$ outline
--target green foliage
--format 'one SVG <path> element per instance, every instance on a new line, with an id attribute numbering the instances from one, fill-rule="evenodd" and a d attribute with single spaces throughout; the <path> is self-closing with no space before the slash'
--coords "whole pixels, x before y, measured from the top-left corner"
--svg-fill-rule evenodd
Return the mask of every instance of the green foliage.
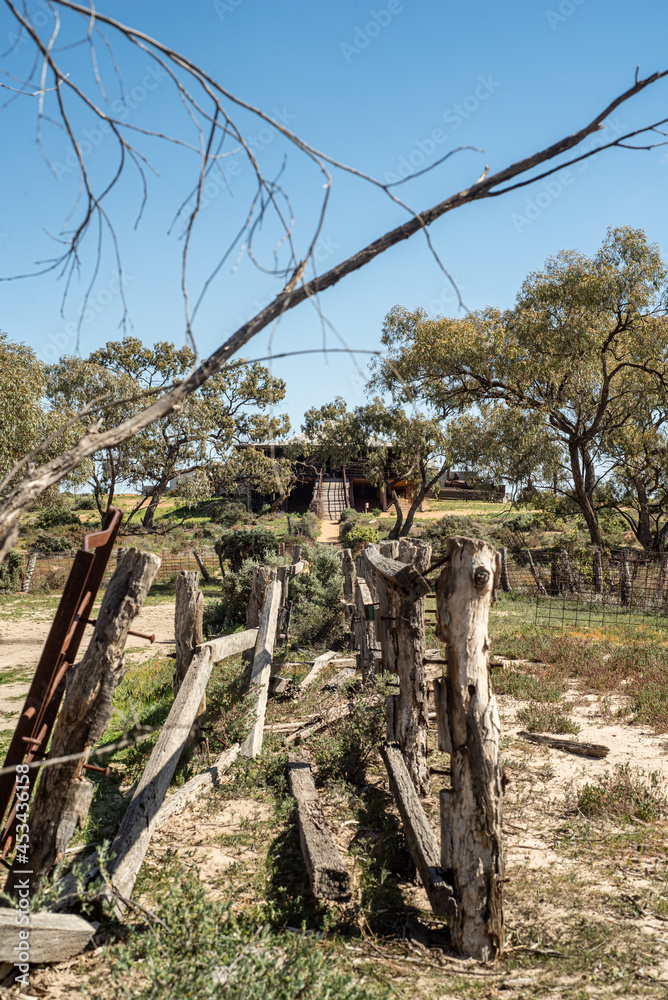
<path id="1" fill-rule="evenodd" d="M 216 551 L 231 562 L 234 570 L 238 572 L 244 562 L 251 560 L 257 562 L 262 562 L 268 554 L 277 552 L 279 544 L 275 533 L 266 527 L 259 526 L 250 529 L 232 530 L 225 531 L 215 546 Z"/>
<path id="2" fill-rule="evenodd" d="M 404 403 L 407 386 L 436 412 L 455 414 L 445 450 L 456 461 L 471 459 L 477 472 L 487 469 L 517 484 L 533 473 L 549 483 L 555 474 L 561 487 L 570 487 L 586 520 L 592 544 L 602 544 L 596 513 L 601 484 L 597 469 L 607 461 L 611 467 L 622 456 L 635 457 L 648 448 L 661 463 L 666 450 L 652 430 L 665 421 L 668 369 L 667 270 L 657 245 L 649 242 L 643 231 L 620 226 L 609 230 L 601 248 L 591 257 L 573 250 L 562 251 L 525 279 L 512 309 L 485 308 L 461 318 L 430 319 L 425 311 L 396 307 L 386 316 L 382 340 L 387 356 L 378 360 L 374 385 L 392 392 L 398 403 Z M 633 433 L 622 442 L 620 428 L 644 425 L 648 433 L 641 442 Z"/>
<path id="3" fill-rule="evenodd" d="M 320 529 L 319 521 L 313 512 L 309 511 L 302 514 L 290 514 L 291 534 L 297 537 L 315 541 Z"/>
<path id="4" fill-rule="evenodd" d="M 84 495 L 76 499 L 73 504 L 73 510 L 96 510 L 97 508 L 94 497 Z"/>
<path id="5" fill-rule="evenodd" d="M 20 590 L 22 573 L 25 563 L 25 555 L 17 550 L 12 548 L 6 556 L 4 561 L 0 566 L 0 592 L 9 593 L 13 593 Z"/>
<path id="6" fill-rule="evenodd" d="M 572 703 L 563 702 L 556 705 L 540 704 L 532 704 L 525 708 L 519 710 L 517 714 L 517 720 L 530 732 L 558 734 L 577 734 L 580 730 L 580 726 L 571 720 L 566 713 L 572 709 Z"/>
<path id="7" fill-rule="evenodd" d="M 367 764 L 376 753 L 385 736 L 385 714 L 384 699 L 379 697 L 373 698 L 358 696 L 350 704 L 350 711 L 331 732 L 324 735 L 317 735 L 311 738 L 310 746 L 318 767 L 319 776 L 322 780 L 341 779 L 359 786 L 364 784 Z"/>
<path id="8" fill-rule="evenodd" d="M 130 1000 L 157 1000 L 168 997 L 188 997 L 197 1000 L 218 996 L 231 1000 L 288 1000 L 317 997 L 321 1000 L 373 1000 L 387 994 L 375 987 L 360 984 L 358 977 L 345 972 L 335 950 L 323 941 L 305 934 L 273 931 L 269 925 L 259 926 L 244 916 L 234 915 L 222 904 L 209 901 L 197 878 L 182 873 L 173 880 L 157 914 L 166 927 L 156 922 L 147 929 L 134 929 L 126 942 L 110 950 L 110 974 L 88 987 L 89 1000 L 108 1000 L 109 995 Z"/>
<path id="9" fill-rule="evenodd" d="M 45 417 L 42 407 L 42 400 L 46 385 L 45 370 L 32 349 L 24 344 L 10 341 L 6 334 L 0 332 L 0 478 L 4 477 L 18 460 L 34 449 L 41 439 L 45 430 Z"/>
<path id="10" fill-rule="evenodd" d="M 80 527 L 81 523 L 76 514 L 66 508 L 53 507 L 40 511 L 35 518 L 33 524 L 36 529 L 41 529 L 48 530 L 55 527 L 70 526 Z"/>
<path id="11" fill-rule="evenodd" d="M 247 562 L 236 572 L 227 572 L 221 584 L 222 597 L 218 600 L 206 602 L 204 609 L 204 630 L 206 635 L 210 636 L 229 631 L 245 623 L 246 611 L 250 597 L 252 585 L 252 563 Z"/>
<path id="12" fill-rule="evenodd" d="M 668 810 L 668 803 L 665 793 L 665 784 L 661 775 L 656 771 L 648 773 L 641 769 L 634 768 L 628 763 L 622 764 L 618 763 L 613 772 L 604 773 L 596 784 L 586 783 L 577 793 L 577 808 L 585 817 L 600 817 L 618 819 L 628 822 L 635 818 L 644 822 L 652 822 L 664 816 Z"/>
<path id="13" fill-rule="evenodd" d="M 252 520 L 252 514 L 248 512 L 244 504 L 228 501 L 216 502 L 209 515 L 212 521 L 225 527 L 230 528 L 237 524 L 245 524 Z"/>
<path id="14" fill-rule="evenodd" d="M 289 584 L 289 596 L 293 603 L 290 625 L 290 641 L 293 646 L 315 650 L 330 648 L 340 648 L 346 636 L 342 604 L 343 578 L 340 560 L 337 555 L 329 546 L 316 544 L 305 547 L 301 556 L 311 563 L 311 573 L 292 577 Z"/>
<path id="15" fill-rule="evenodd" d="M 342 522 L 339 531 L 339 540 L 344 547 L 353 547 L 359 541 L 370 543 L 374 544 L 378 542 L 378 528 L 361 520 L 355 521 L 351 519 Z"/>

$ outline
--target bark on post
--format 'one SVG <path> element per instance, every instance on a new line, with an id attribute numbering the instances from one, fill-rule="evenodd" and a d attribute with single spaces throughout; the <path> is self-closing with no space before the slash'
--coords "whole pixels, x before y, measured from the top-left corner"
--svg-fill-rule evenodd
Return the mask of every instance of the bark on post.
<path id="1" fill-rule="evenodd" d="M 447 643 L 447 675 L 441 685 L 439 724 L 448 728 L 440 743 L 451 745 L 451 788 L 441 791 L 441 866 L 451 872 L 458 913 L 450 922 L 450 932 L 457 947 L 470 956 L 487 961 L 493 959 L 503 948 L 502 772 L 498 748 L 500 722 L 490 682 L 487 627 L 490 607 L 495 598 L 500 574 L 499 552 L 484 541 L 453 537 L 448 542 L 447 561 L 437 583 L 437 635 Z"/>
<path id="2" fill-rule="evenodd" d="M 350 548 L 344 548 L 341 553 L 342 563 L 342 569 L 344 581 L 344 596 L 347 602 L 352 602 L 354 597 L 355 565 Z"/>
<path id="3" fill-rule="evenodd" d="M 176 655 L 173 688 L 175 697 L 178 692 L 190 666 L 195 650 L 203 641 L 203 595 L 199 588 L 199 573 L 195 571 L 180 571 L 177 576 L 175 598 L 175 639 Z M 200 744 L 202 740 L 202 722 L 206 707 L 206 697 L 204 693 L 188 740 L 189 744 Z"/>
<path id="4" fill-rule="evenodd" d="M 23 869 L 32 871 L 31 884 L 34 889 L 48 873 L 69 842 L 77 827 L 85 822 L 94 789 L 93 783 L 84 777 L 83 764 L 88 752 L 102 735 L 111 718 L 113 694 L 125 671 L 124 650 L 129 628 L 140 610 L 160 565 L 160 559 L 154 554 L 126 549 L 115 570 L 105 592 L 92 639 L 81 661 L 71 673 L 62 707 L 54 727 L 49 756 L 53 758 L 81 753 L 81 759 L 43 768 L 30 814 L 29 825 L 34 834 L 31 838 L 28 866 L 21 865 L 8 878 L 8 891 L 17 880 L 13 876 Z"/>
<path id="5" fill-rule="evenodd" d="M 378 604 L 377 627 L 377 635 L 381 650 L 381 670 L 386 673 L 397 673 L 396 652 L 396 646 L 392 638 L 395 624 L 395 612 L 386 583 L 381 575 L 377 574 L 377 581 L 376 585 Z M 377 547 L 380 554 L 389 559 L 397 560 L 399 556 L 400 544 L 397 540 L 382 543 Z"/>
<path id="6" fill-rule="evenodd" d="M 367 549 L 367 556 L 377 576 L 381 578 L 387 590 L 392 627 L 383 634 L 390 649 L 386 659 L 395 664 L 399 679 L 399 693 L 394 703 L 395 711 L 394 720 L 388 720 L 388 732 L 393 730 L 395 738 L 402 750 L 407 768 L 418 794 L 425 795 L 429 793 L 429 776 L 426 758 L 428 723 L 428 686 L 424 664 L 425 648 L 425 628 L 424 624 L 425 596 L 430 588 L 423 576 L 428 570 L 431 559 L 431 545 L 426 542 L 403 539 L 395 543 L 398 550 L 398 560 L 388 559 L 373 549 Z"/>

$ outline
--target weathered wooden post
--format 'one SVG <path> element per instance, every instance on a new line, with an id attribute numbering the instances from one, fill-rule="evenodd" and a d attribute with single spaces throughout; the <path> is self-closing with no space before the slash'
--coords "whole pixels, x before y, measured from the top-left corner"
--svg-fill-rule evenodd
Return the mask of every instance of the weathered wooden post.
<path id="1" fill-rule="evenodd" d="M 193 550 L 193 555 L 198 566 L 203 579 L 205 583 L 211 583 L 211 576 L 198 550 L 195 547 Z"/>
<path id="2" fill-rule="evenodd" d="M 429 790 L 429 777 L 426 757 L 428 724 L 428 686 L 424 664 L 425 646 L 425 628 L 424 624 L 425 596 L 430 588 L 423 575 L 427 572 L 431 559 L 431 546 L 428 542 L 403 539 L 397 545 L 399 559 L 389 559 L 373 548 L 366 549 L 367 557 L 376 575 L 382 579 L 388 594 L 390 626 L 383 634 L 388 651 L 382 655 L 395 664 L 399 678 L 399 694 L 394 697 L 394 719 L 390 718 L 392 703 L 388 698 L 388 729 L 402 750 L 408 772 L 419 794 L 424 796 Z"/>
<path id="3" fill-rule="evenodd" d="M 621 556 L 620 579 L 620 596 L 621 604 L 626 607 L 630 606 L 631 600 L 631 580 L 629 568 L 628 555 L 624 550 Z"/>
<path id="4" fill-rule="evenodd" d="M 244 756 L 253 757 L 260 753 L 262 748 L 264 723 L 269 690 L 269 685 L 281 595 L 281 583 L 273 577 L 267 588 L 259 619 L 257 640 L 254 649 L 250 685 L 252 691 L 257 691 L 257 703 L 254 714 L 254 719 L 248 736 L 242 745 L 240 753 Z"/>
<path id="5" fill-rule="evenodd" d="M 54 727 L 49 754 L 50 758 L 81 756 L 42 769 L 28 824 L 32 832 L 29 855 L 31 886 L 36 887 L 52 868 L 58 857 L 66 848 L 78 825 L 84 826 L 95 786 L 85 776 L 84 768 L 87 755 L 107 727 L 112 714 L 112 697 L 125 672 L 124 648 L 131 623 L 140 611 L 160 564 L 160 559 L 155 555 L 133 549 L 125 549 L 106 590 L 97 618 L 93 637 L 81 661 L 72 672 L 62 706 Z M 7 887 L 13 886 L 16 880 L 10 876 Z M 25 866 L 16 866 L 16 875 Z"/>
<path id="6" fill-rule="evenodd" d="M 502 846 L 502 768 L 499 761 L 500 722 L 492 690 L 488 662 L 488 615 L 496 594 L 500 572 L 499 552 L 484 541 L 455 537 L 448 540 L 447 561 L 437 583 L 437 634 L 447 645 L 447 674 L 441 682 L 437 702 L 440 743 L 451 746 L 451 788 L 441 791 L 441 867 L 451 872 L 457 911 L 448 921 L 453 941 L 464 953 L 484 961 L 493 959 L 503 948 L 503 892 L 504 864 Z"/>
<path id="7" fill-rule="evenodd" d="M 344 596 L 347 602 L 352 602 L 354 597 L 355 565 L 350 548 L 346 548 L 341 551 L 342 568 L 344 583 Z"/>
<path id="8" fill-rule="evenodd" d="M 373 675 L 375 663 L 376 644 L 374 623 L 375 617 L 375 610 L 374 599 L 367 584 L 366 580 L 359 576 L 355 579 L 355 607 L 353 623 L 353 630 L 355 638 L 355 646 L 357 658 L 357 668 L 361 672 L 365 682 Z"/>
<path id="9" fill-rule="evenodd" d="M 199 573 L 195 571 L 182 571 L 177 574 L 175 593 L 175 639 L 176 655 L 173 688 L 175 696 L 178 692 L 191 664 L 195 649 L 203 643 L 203 595 L 199 587 Z M 206 696 L 204 693 L 188 741 L 191 744 L 202 744 L 202 722 L 206 709 Z"/>

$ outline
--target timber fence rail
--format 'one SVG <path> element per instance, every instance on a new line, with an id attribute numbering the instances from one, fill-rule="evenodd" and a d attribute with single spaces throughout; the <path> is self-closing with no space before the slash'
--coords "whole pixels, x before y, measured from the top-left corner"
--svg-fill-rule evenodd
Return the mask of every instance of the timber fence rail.
<path id="1" fill-rule="evenodd" d="M 24 586 L 27 574 L 22 581 L 21 590 L 35 592 L 46 586 L 53 591 L 63 587 L 75 558 L 72 554 L 49 554 L 37 552 L 30 554 L 28 565 L 32 564 L 32 571 L 28 580 L 28 587 Z M 159 550 L 154 553 L 162 561 L 155 582 L 164 582 L 173 578 L 182 570 L 189 571 L 200 571 L 193 549 L 176 552 L 165 550 Z M 212 547 L 198 547 L 197 552 L 206 570 L 212 575 L 221 574 L 218 558 Z M 112 554 L 103 579 L 103 586 L 108 583 L 115 568 L 118 549 L 124 547 L 120 544 Z"/>

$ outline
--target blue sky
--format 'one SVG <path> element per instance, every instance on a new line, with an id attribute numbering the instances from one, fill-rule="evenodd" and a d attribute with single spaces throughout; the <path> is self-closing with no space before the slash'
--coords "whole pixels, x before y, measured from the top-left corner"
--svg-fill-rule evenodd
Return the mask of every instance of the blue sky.
<path id="1" fill-rule="evenodd" d="M 440 0 L 283 0 L 279 3 L 262 0 L 141 0 L 100 0 L 97 7 L 181 50 L 235 94 L 281 120 L 311 145 L 384 181 L 430 165 L 450 149 L 467 144 L 484 150 L 464 152 L 396 191 L 415 209 L 425 208 L 476 179 L 487 163 L 493 172 L 579 128 L 631 84 L 637 64 L 643 77 L 668 66 L 668 11 L 662 0 L 472 0 L 466 4 Z M 610 224 L 642 227 L 666 252 L 668 147 L 645 152 L 612 150 L 557 178 L 453 212 L 431 227 L 433 242 L 470 308 L 511 305 L 523 277 L 565 246 L 594 253 Z M 180 225 L 168 232 L 176 209 L 191 189 L 198 165 L 194 155 L 143 139 L 137 144 L 158 170 L 149 180 L 149 199 L 140 226 L 133 228 L 142 188 L 130 175 L 107 205 L 120 239 L 132 333 L 148 343 L 164 338 L 183 343 L 185 326 L 180 287 Z M 47 169 L 35 142 L 36 99 L 27 97 L 2 110 L 4 196 L 0 218 L 0 275 L 23 273 L 54 254 L 54 240 L 77 196 L 77 179 L 60 132 L 45 125 L 44 139 L 56 176 Z M 322 296 L 321 308 L 347 345 L 359 349 L 376 349 L 384 315 L 395 303 L 455 316 L 456 298 L 419 235 L 390 251 Z M 82 278 L 73 281 L 63 317 L 59 314 L 63 285 L 54 275 L 0 284 L 0 329 L 32 346 L 46 362 L 77 349 L 75 326 L 96 246 L 92 237 L 81 250 Z M 379 190 L 334 170 L 334 189 L 317 256 L 320 272 L 408 217 Z M 193 327 L 200 355 L 206 356 L 279 290 L 280 284 L 233 254 L 210 288 Z M 233 156 L 224 162 L 228 182 L 212 184 L 195 233 L 188 282 L 195 298 L 245 210 L 252 185 L 248 166 Z M 364 379 L 346 354 L 275 360 L 273 370 L 287 381 L 286 408 L 296 428 L 305 409 L 343 395 L 352 406 L 364 400 Z M 126 87 L 125 118 L 131 125 L 170 130 L 192 140 L 193 132 L 170 82 L 151 70 L 150 58 L 113 42 Z M 298 246 L 308 240 L 322 193 L 322 177 L 262 123 L 236 115 L 267 173 L 278 172 L 287 154 L 283 178 L 294 207 Z M 78 348 L 83 355 L 118 335 L 122 312 L 112 253 L 107 244 Z M 284 317 L 273 337 L 274 352 L 322 345 L 322 322 L 307 302 Z M 607 136 L 668 116 L 668 81 L 662 81 L 611 116 Z M 109 178 L 115 164 L 114 140 L 96 130 L 96 122 L 73 109 L 73 125 L 94 179 Z M 72 75 L 90 87 L 94 81 L 84 50 L 66 56 Z M 247 357 L 265 356 L 271 331 L 264 331 L 246 347 Z M 0 46 L 8 47 L 14 28 L 5 7 L 0 18 Z M 15 73 L 28 52 L 26 45 L 1 63 Z M 111 101 L 119 96 L 103 53 L 100 58 Z M 270 227 L 258 248 L 265 264 L 275 234 Z M 46 7 L 30 0 L 33 16 L 47 18 Z M 341 346 L 330 329 L 325 342 Z"/>

